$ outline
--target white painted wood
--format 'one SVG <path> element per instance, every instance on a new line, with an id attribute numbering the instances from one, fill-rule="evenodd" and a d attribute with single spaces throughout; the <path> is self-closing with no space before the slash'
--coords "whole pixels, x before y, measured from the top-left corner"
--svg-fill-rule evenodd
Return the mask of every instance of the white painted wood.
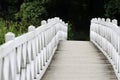
<path id="1" fill-rule="evenodd" d="M 44 21 L 43 19 L 41 22 L 41 25 L 45 25 L 46 23 L 45 19 Z"/>
<path id="2" fill-rule="evenodd" d="M 34 28 L 36 27 L 32 25 L 28 27 L 28 33 L 26 33 L 21 36 L 19 36 L 15 38 L 15 34 L 11 33 L 13 32 L 9 32 L 5 35 L 5 39 L 6 43 L 0 46 L 0 53 L 1 51 L 0 58 L 0 80 L 37 80 L 41 79 L 41 78 L 45 72 L 51 60 L 55 50 L 60 40 L 65 40 L 67 37 L 67 27 L 65 27 L 69 25 L 66 25 L 62 20 L 58 18 L 60 17 L 56 17 L 54 18 L 48 19 L 47 22 L 45 20 L 41 21 L 41 26 L 37 27 L 39 28 Z M 59 33 L 60 32 L 62 33 Z"/>
<path id="3" fill-rule="evenodd" d="M 11 78 L 12 80 L 16 80 L 16 75 L 17 71 L 16 73 L 17 67 L 16 69 L 17 65 L 16 62 L 17 62 L 15 50 L 13 50 L 10 54 L 10 61 L 9 59 L 10 63 L 10 72 Z"/>
<path id="4" fill-rule="evenodd" d="M 21 68 L 21 62 L 22 64 L 21 60 L 22 48 L 22 46 L 19 46 L 17 49 L 17 74 L 20 74 Z"/>
<path id="5" fill-rule="evenodd" d="M 27 43 L 23 44 L 22 49 L 22 64 L 21 68 L 24 68 L 22 69 L 26 68 L 26 62 L 27 58 L 26 60 L 27 56 L 26 58 L 27 50 L 26 52 L 27 47 L 26 49 L 26 44 Z"/>
<path id="6" fill-rule="evenodd" d="M 35 38 L 36 46 L 36 56 L 38 56 L 39 50 L 39 48 L 38 37 Z"/>
<path id="7" fill-rule="evenodd" d="M 16 76 L 16 80 L 20 80 L 20 74 L 17 74 Z"/>
<path id="8" fill-rule="evenodd" d="M 14 39 L 15 38 L 15 34 L 11 32 L 8 32 L 5 36 L 5 42 L 7 42 Z"/>
<path id="9" fill-rule="evenodd" d="M 34 78 L 34 61 L 31 61 L 30 68 L 30 72 L 31 80 L 35 79 Z"/>
<path id="10" fill-rule="evenodd" d="M 3 80 L 3 61 L 4 60 L 0 59 L 0 80 Z"/>
<path id="11" fill-rule="evenodd" d="M 117 20 L 113 19 L 115 20 L 111 20 L 108 18 L 107 17 L 106 22 L 104 18 L 100 19 L 102 18 L 95 19 L 97 18 L 95 18 L 91 20 L 90 33 L 90 40 L 101 50 L 108 59 L 112 65 L 116 74 L 118 78 L 118 80 L 120 80 L 120 76 L 119 74 L 120 66 L 119 68 L 120 64 L 119 57 L 120 57 L 119 52 L 120 54 L 119 50 L 120 46 L 119 48 L 120 33 L 120 30 L 118 26 L 117 27 L 117 23 L 118 25 Z"/>
<path id="12" fill-rule="evenodd" d="M 5 59 L 5 62 L 4 62 L 4 78 L 5 80 L 12 79 L 12 80 L 15 80 L 16 79 L 16 53 L 15 53 L 15 49 L 13 49 L 11 50 L 12 52 L 9 52 L 10 54 L 9 54 L 10 56 L 4 58 Z M 5 35 L 5 40 L 7 42 L 11 40 L 14 40 L 15 39 L 15 34 L 12 33 L 12 32 L 9 32 Z M 5 76 L 5 73 L 7 73 L 7 75 Z M 8 79 L 6 77 L 8 77 Z M 8 68 L 8 69 L 5 68 Z M 5 69 L 6 69 L 6 70 Z M 8 71 L 7 70 L 8 70 Z"/>
<path id="13" fill-rule="evenodd" d="M 35 57 L 34 62 L 34 77 L 36 80 L 37 74 L 37 57 Z"/>
<path id="14" fill-rule="evenodd" d="M 3 65 L 4 63 L 3 70 L 3 79 L 5 80 L 9 80 L 10 79 L 9 75 L 10 77 L 10 71 L 9 73 L 10 69 L 9 56 L 7 56 L 4 58 L 4 62 Z"/>
<path id="15" fill-rule="evenodd" d="M 28 32 L 33 31 L 35 30 L 35 26 L 32 25 L 28 27 Z"/>
<path id="16" fill-rule="evenodd" d="M 41 62 L 41 71 L 43 68 L 44 64 L 44 60 L 43 49 L 40 54 Z"/>
<path id="17" fill-rule="evenodd" d="M 26 80 L 27 75 L 26 77 L 26 71 L 27 70 L 23 69 L 21 71 L 21 80 Z"/>
<path id="18" fill-rule="evenodd" d="M 37 74 L 40 74 L 41 67 L 40 58 L 40 52 L 37 57 Z"/>
<path id="19" fill-rule="evenodd" d="M 32 49 L 31 45 L 32 47 L 31 41 L 28 41 L 27 50 L 27 55 L 28 56 L 27 59 L 28 57 L 27 62 L 29 65 L 32 59 L 32 50 L 30 49 Z"/>

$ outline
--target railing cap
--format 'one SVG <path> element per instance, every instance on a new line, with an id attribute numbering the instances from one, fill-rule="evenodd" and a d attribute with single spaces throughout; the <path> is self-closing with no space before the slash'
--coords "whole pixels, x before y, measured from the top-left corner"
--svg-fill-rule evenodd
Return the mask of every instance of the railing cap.
<path id="1" fill-rule="evenodd" d="M 41 25 L 43 25 L 47 23 L 45 20 L 42 20 L 41 23 Z"/>
<path id="2" fill-rule="evenodd" d="M 106 22 L 111 22 L 111 20 L 112 19 L 108 18 L 107 17 Z"/>
<path id="3" fill-rule="evenodd" d="M 66 23 L 66 26 L 68 26 L 68 23 Z"/>
<path id="4" fill-rule="evenodd" d="M 115 19 L 113 19 L 112 22 L 113 23 L 117 25 L 118 23 L 119 22 Z"/>
<path id="5" fill-rule="evenodd" d="M 5 42 L 7 42 L 14 39 L 15 38 L 15 34 L 11 32 L 8 32 L 5 36 Z"/>
<path id="6" fill-rule="evenodd" d="M 98 18 L 98 21 L 101 21 L 101 18 Z"/>
<path id="7" fill-rule="evenodd" d="M 35 30 L 35 26 L 31 25 L 28 27 L 28 32 L 33 31 Z"/>
<path id="8" fill-rule="evenodd" d="M 48 19 L 47 21 L 48 23 L 51 22 L 51 19 Z"/>
<path id="9" fill-rule="evenodd" d="M 105 18 L 102 18 L 102 21 L 105 22 Z"/>

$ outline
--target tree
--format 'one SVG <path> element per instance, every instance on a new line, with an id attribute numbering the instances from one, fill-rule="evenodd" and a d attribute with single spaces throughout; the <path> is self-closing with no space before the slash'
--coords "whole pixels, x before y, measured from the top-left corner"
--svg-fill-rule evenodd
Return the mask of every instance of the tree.
<path id="1" fill-rule="evenodd" d="M 23 0 L 13 0 L 15 1 L 11 0 L 0 0 L 0 17 L 1 17 L 5 20 L 13 20 L 14 18 L 14 14 L 18 12 L 20 8 L 21 3 L 22 5 Z"/>
<path id="2" fill-rule="evenodd" d="M 22 22 L 25 26 L 28 26 L 32 24 L 32 25 L 36 25 L 36 26 L 40 25 L 41 20 L 45 18 L 47 15 L 47 13 L 45 9 L 41 3 L 40 1 L 33 1 L 31 2 L 27 2 L 22 4 L 20 8 L 20 13 L 19 11 L 16 15 L 17 22 L 18 21 Z"/>
<path id="3" fill-rule="evenodd" d="M 120 1 L 118 0 L 106 0 L 105 5 L 105 16 L 113 19 L 114 18 L 118 19 L 119 21 L 120 19 Z"/>

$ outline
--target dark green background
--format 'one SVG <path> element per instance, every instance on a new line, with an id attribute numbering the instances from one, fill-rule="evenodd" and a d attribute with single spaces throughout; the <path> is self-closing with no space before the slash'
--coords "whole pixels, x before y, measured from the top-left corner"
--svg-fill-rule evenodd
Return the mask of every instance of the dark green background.
<path id="1" fill-rule="evenodd" d="M 112 19 L 117 18 L 119 23 L 120 17 L 120 0 L 0 0 L 0 18 L 5 21 L 5 24 L 9 24 L 4 27 L 8 27 L 11 26 L 11 22 L 16 23 L 15 27 L 19 30 L 21 27 L 22 26 L 26 27 L 21 29 L 27 29 L 25 28 L 32 24 L 36 26 L 38 26 L 39 25 L 41 20 L 50 18 L 55 17 L 59 17 L 64 20 L 64 21 L 69 23 L 69 39 L 76 40 L 89 40 L 89 34 L 90 22 L 91 18 L 98 17 L 103 17 L 107 18 L 108 17 Z"/>

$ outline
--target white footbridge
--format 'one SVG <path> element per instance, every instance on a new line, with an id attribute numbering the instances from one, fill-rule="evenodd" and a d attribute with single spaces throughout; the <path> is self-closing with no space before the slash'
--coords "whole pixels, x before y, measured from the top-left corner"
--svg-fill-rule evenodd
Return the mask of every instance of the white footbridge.
<path id="1" fill-rule="evenodd" d="M 8 32 L 5 36 L 5 40 L 6 42 L 2 45 L 0 47 L 0 80 L 120 80 L 120 29 L 118 25 L 117 24 L 117 20 L 113 20 L 101 18 L 94 18 L 91 20 L 90 31 L 90 41 L 71 41 L 67 40 L 68 24 L 63 21 L 60 18 L 56 17 L 54 18 L 46 20 L 48 21 L 43 20 L 40 26 L 36 28 L 32 25 L 28 27 L 28 32 L 20 36 L 16 37 L 14 33 L 10 32 Z"/>

